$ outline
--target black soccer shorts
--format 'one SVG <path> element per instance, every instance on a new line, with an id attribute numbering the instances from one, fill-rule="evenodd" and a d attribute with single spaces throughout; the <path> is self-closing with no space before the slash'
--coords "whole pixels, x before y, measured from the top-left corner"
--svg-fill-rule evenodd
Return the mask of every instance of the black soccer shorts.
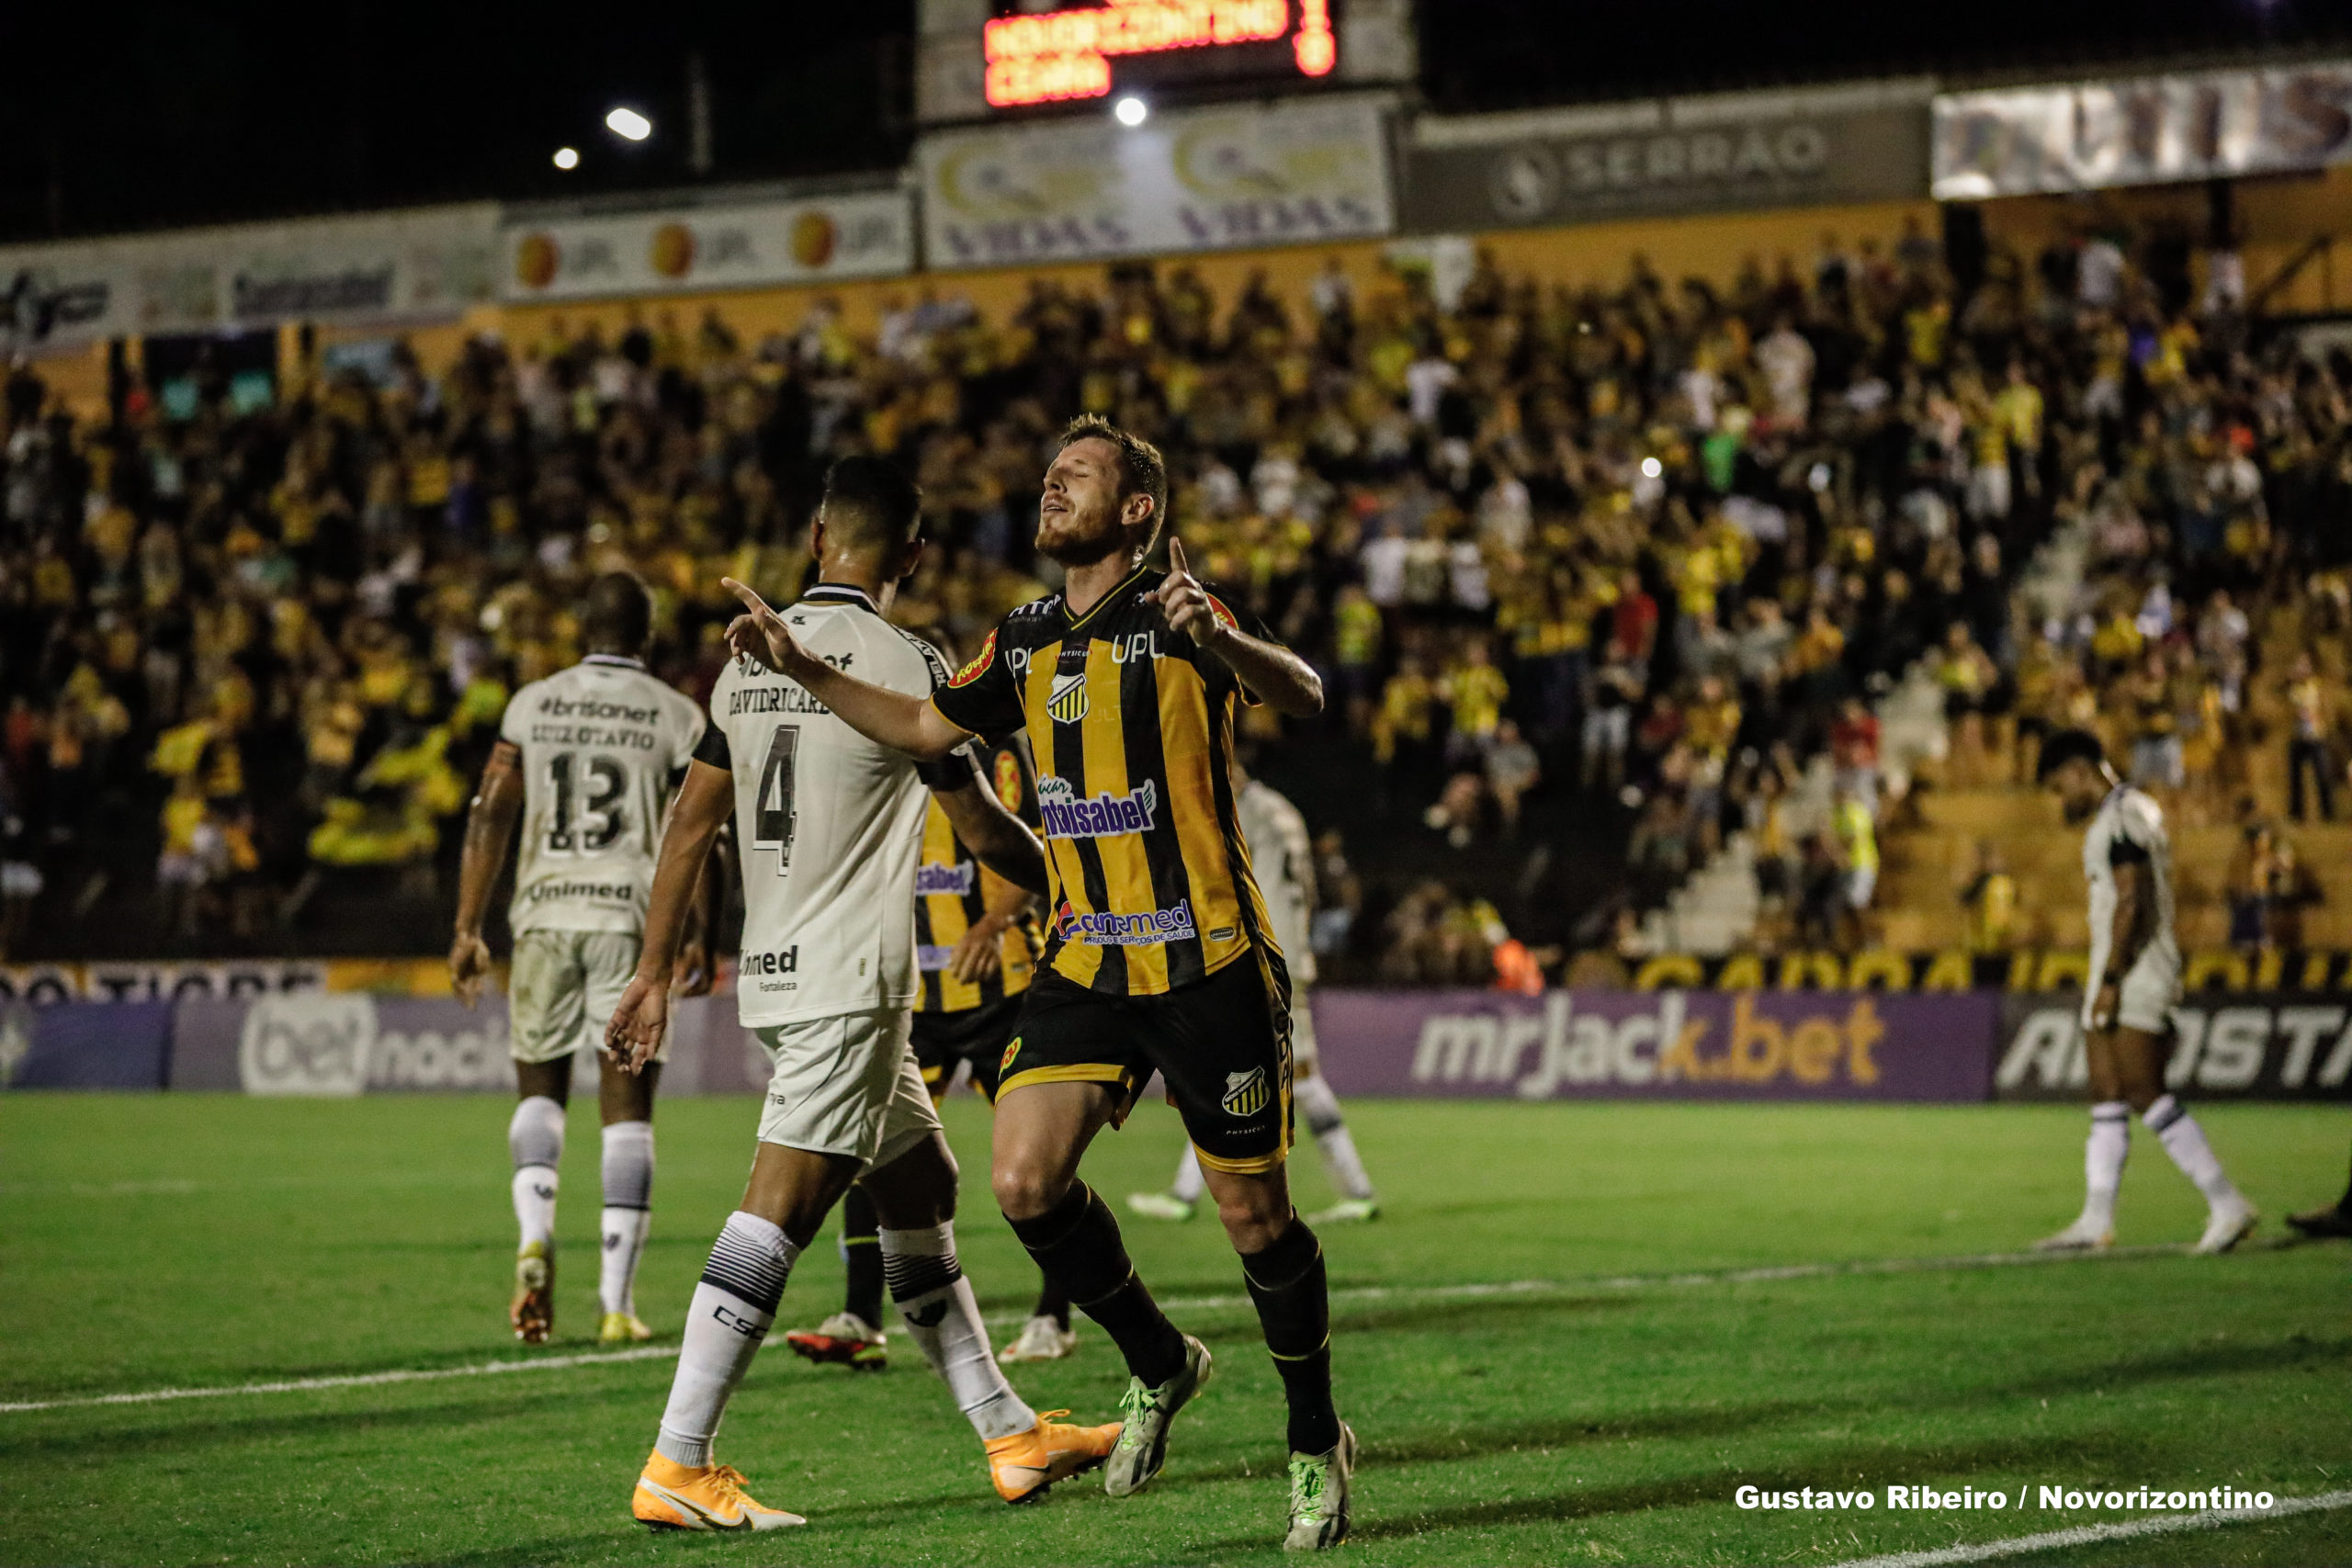
<path id="1" fill-rule="evenodd" d="M 1110 1084 L 1120 1099 L 1113 1123 L 1120 1124 L 1155 1070 L 1160 1075 L 1204 1167 L 1236 1173 L 1262 1173 L 1283 1162 L 1292 1137 L 1290 983 L 1281 957 L 1255 945 L 1206 978 L 1159 996 L 1125 996 L 1095 992 L 1044 969 L 1026 993 L 1018 1030 L 1000 1063 L 999 1096 L 1030 1084 L 1079 1081 Z"/>
<path id="2" fill-rule="evenodd" d="M 995 1099 L 1005 1046 L 1016 1030 L 1024 998 L 1021 992 L 968 1009 L 948 1012 L 919 1010 L 913 1014 L 910 1043 L 924 1083 L 935 1099 L 945 1092 L 959 1061 L 970 1060 L 973 1083 L 991 1104 Z"/>

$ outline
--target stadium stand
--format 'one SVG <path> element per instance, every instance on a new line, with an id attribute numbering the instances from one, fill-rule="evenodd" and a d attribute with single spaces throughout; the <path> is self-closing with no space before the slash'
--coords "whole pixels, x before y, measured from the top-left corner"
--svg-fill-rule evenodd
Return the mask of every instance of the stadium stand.
<path id="1" fill-rule="evenodd" d="M 1187 265 L 1116 267 L 1092 290 L 1042 277 L 995 319 L 930 289 L 861 337 L 828 305 L 759 344 L 741 342 L 722 313 L 503 343 L 479 336 L 436 375 L 402 353 L 380 377 L 317 374 L 241 412 L 214 377 L 185 420 L 134 389 L 117 423 L 75 418 L 24 367 L 7 383 L 1 663 L 10 951 L 435 950 L 459 811 L 507 691 L 575 657 L 570 595 L 591 571 L 631 564 L 658 588 L 661 671 L 699 695 L 718 668 L 722 573 L 786 588 L 801 580 L 798 525 L 825 459 L 853 450 L 896 456 L 925 484 L 939 543 L 898 613 L 960 647 L 1047 581 L 1024 543 L 1044 442 L 1078 410 L 1104 411 L 1169 448 L 1177 513 L 1199 569 L 1326 669 L 1333 698 L 1325 734 L 1257 733 L 1271 777 L 1324 807 L 1331 960 L 1368 978 L 1477 984 L 1580 946 L 1608 964 L 1660 949 L 2073 941 L 2056 820 L 2018 790 L 2040 728 L 2089 716 L 2180 804 L 2190 941 L 2251 899 L 2262 931 L 2340 936 L 2310 868 L 2344 863 L 2340 829 L 2276 827 L 2288 783 L 2324 818 L 2341 784 L 2347 364 L 2255 334 L 2236 297 L 2192 298 L 2179 257 L 2081 232 L 2030 256 L 1997 244 L 1966 289 L 1916 223 L 1894 243 L 1824 242 L 1808 265 L 1752 260 L 1725 288 L 1633 265 L 1608 289 L 1507 274 L 1490 252 L 1452 299 L 1404 270 L 1363 295 L 1336 266 L 1290 299 L 1258 277 L 1221 302 Z M 1990 931 L 1962 905 L 1991 838 L 2012 912 Z"/>

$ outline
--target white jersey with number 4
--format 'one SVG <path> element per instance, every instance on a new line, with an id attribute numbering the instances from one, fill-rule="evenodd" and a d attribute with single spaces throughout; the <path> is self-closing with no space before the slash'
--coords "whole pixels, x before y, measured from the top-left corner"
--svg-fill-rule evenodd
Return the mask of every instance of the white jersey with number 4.
<path id="1" fill-rule="evenodd" d="M 696 756 L 732 772 L 745 916 L 737 987 L 741 1021 L 760 1027 L 912 1004 L 917 993 L 911 897 L 926 806 L 926 780 L 970 776 L 970 761 L 931 767 L 863 737 L 795 682 L 741 657 L 729 663 L 711 694 L 711 728 Z M 876 685 L 921 698 L 946 677 L 944 665 L 929 645 L 888 624 L 858 588 L 822 583 L 780 614 L 803 649 L 834 668 Z"/>
<path id="2" fill-rule="evenodd" d="M 702 715 L 691 699 L 652 676 L 634 659 L 593 654 L 579 664 L 526 686 L 508 702 L 500 735 L 520 750 L 527 794 L 510 923 L 514 931 L 560 931 L 641 933 L 667 803 L 677 773 L 686 766 L 704 730 Z"/>
<path id="3" fill-rule="evenodd" d="M 1315 899 L 1312 847 L 1305 819 L 1288 798 L 1254 778 L 1242 790 L 1236 802 L 1237 816 L 1249 852 L 1252 872 L 1265 902 L 1274 940 L 1281 951 L 1295 987 L 1312 983 L 1317 974 L 1309 939 Z"/>

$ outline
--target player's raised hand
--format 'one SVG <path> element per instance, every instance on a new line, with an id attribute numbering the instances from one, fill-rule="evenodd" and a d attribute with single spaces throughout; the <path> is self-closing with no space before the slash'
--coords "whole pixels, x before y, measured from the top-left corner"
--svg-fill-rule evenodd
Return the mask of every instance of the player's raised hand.
<path id="1" fill-rule="evenodd" d="M 797 676 L 810 662 L 780 615 L 752 588 L 731 578 L 722 578 L 721 585 L 733 592 L 746 607 L 746 613 L 730 623 L 727 636 L 730 649 L 736 655 L 752 658 L 773 671 L 789 676 Z"/>
<path id="2" fill-rule="evenodd" d="M 479 932 L 461 932 L 454 941 L 447 959 L 455 994 L 469 1010 L 475 1007 L 481 992 L 483 981 L 492 963 L 490 951 Z"/>
<path id="3" fill-rule="evenodd" d="M 606 1028 L 605 1047 L 625 1071 L 634 1074 L 640 1072 L 659 1049 L 667 1026 L 668 987 L 650 983 L 640 975 L 633 976 Z"/>
<path id="4" fill-rule="evenodd" d="M 1159 604 L 1171 630 L 1185 634 L 1202 647 L 1208 647 L 1219 637 L 1225 628 L 1217 619 L 1206 590 L 1190 572 L 1182 541 L 1171 537 L 1170 544 L 1170 569 L 1149 598 Z"/>

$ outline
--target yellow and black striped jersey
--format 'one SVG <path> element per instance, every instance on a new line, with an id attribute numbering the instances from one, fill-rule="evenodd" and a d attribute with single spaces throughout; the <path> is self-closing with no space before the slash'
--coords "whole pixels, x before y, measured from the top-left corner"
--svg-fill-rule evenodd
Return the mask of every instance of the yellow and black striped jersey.
<path id="1" fill-rule="evenodd" d="M 1053 909 L 1045 959 L 1066 980 L 1110 995 L 1158 995 L 1199 980 L 1257 948 L 1278 953 L 1238 826 L 1229 772 L 1235 704 L 1250 700 L 1228 667 L 1170 627 L 1150 595 L 1159 573 L 1140 568 L 1082 615 L 1073 617 L 1059 594 L 1016 608 L 932 702 L 950 722 L 995 741 L 1025 728 L 1037 768 L 1038 811 L 1048 854 Z M 1232 613 L 1212 594 L 1216 615 L 1238 626 Z"/>
<path id="2" fill-rule="evenodd" d="M 927 809 L 915 888 L 916 954 L 922 987 L 914 1010 L 919 1012 L 949 1013 L 967 1011 L 1027 990 L 1042 943 L 1035 911 L 1023 913 L 1001 936 L 1001 970 L 979 983 L 956 979 L 948 971 L 956 945 L 1010 885 L 983 866 L 959 840 L 934 794 Z M 1039 823 L 1031 773 L 1016 742 L 1009 740 L 986 751 L 979 760 L 986 781 L 1007 808 L 1035 829 Z"/>

